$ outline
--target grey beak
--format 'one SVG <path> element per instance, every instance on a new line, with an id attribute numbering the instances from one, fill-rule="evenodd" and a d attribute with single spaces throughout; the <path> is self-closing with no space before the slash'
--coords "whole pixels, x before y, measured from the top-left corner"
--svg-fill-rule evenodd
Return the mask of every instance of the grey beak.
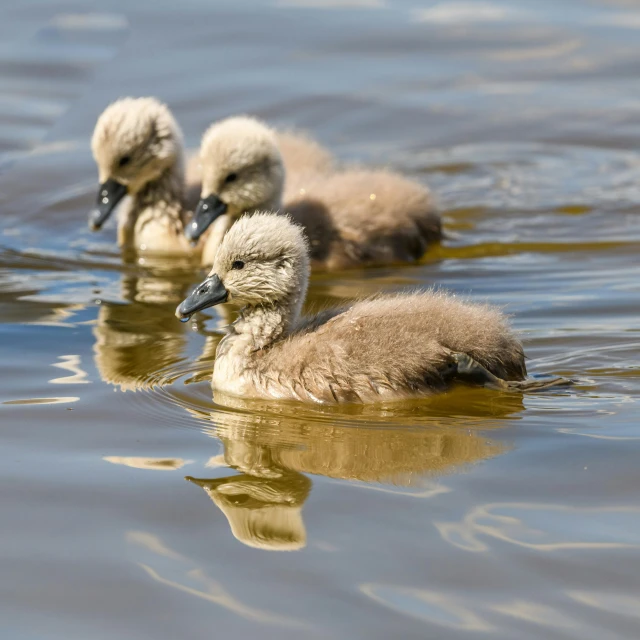
<path id="1" fill-rule="evenodd" d="M 181 321 L 186 322 L 195 313 L 204 309 L 217 305 L 226 301 L 228 297 L 228 293 L 217 274 L 214 274 L 199 285 L 195 289 L 176 309 L 176 315 Z"/>
<path id="2" fill-rule="evenodd" d="M 127 193 L 127 187 L 113 179 L 109 179 L 100 185 L 96 202 L 96 207 L 89 213 L 89 225 L 91 230 L 95 231 L 99 230 L 117 205 Z"/>
<path id="3" fill-rule="evenodd" d="M 227 205 L 218 198 L 216 194 L 212 194 L 207 197 L 200 200 L 197 206 L 192 219 L 187 225 L 185 229 L 185 234 L 188 240 L 195 243 L 206 230 L 217 218 L 226 213 L 227 209 Z"/>

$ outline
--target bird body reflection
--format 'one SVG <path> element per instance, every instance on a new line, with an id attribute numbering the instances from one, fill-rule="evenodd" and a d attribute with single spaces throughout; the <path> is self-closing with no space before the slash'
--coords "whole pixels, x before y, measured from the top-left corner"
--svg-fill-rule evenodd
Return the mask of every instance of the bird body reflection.
<path id="1" fill-rule="evenodd" d="M 270 550 L 295 550 L 303 548 L 306 544 L 306 531 L 302 517 L 302 507 L 311 490 L 311 480 L 302 474 L 283 471 L 279 477 L 244 474 L 220 479 L 206 480 L 187 477 L 188 480 L 202 487 L 214 503 L 226 516 L 234 536 L 248 546 Z"/>
<path id="2" fill-rule="evenodd" d="M 123 273 L 121 277 L 121 296 L 125 302 L 101 301 L 96 324 L 94 328 L 94 360 L 102 380 L 124 391 L 132 391 L 150 388 L 159 383 L 182 360 L 186 344 L 186 328 L 173 320 L 172 311 L 175 304 L 186 292 L 193 277 L 193 262 L 186 259 L 170 261 L 164 258 L 153 262 L 147 258 L 144 269 L 131 265 L 132 271 Z"/>
<path id="3" fill-rule="evenodd" d="M 387 416 L 379 426 L 350 424 L 343 420 L 328 421 L 326 417 L 295 417 L 295 409 L 283 403 L 278 404 L 247 401 L 231 396 L 217 396 L 217 401 L 225 404 L 225 410 L 209 413 L 210 426 L 205 430 L 208 434 L 221 440 L 225 450 L 217 461 L 235 470 L 240 474 L 212 479 L 186 477 L 189 481 L 201 487 L 227 518 L 233 535 L 243 544 L 267 550 L 296 550 L 306 545 L 306 531 L 302 515 L 302 507 L 311 490 L 312 482 L 306 474 L 369 484 L 379 483 L 407 489 L 415 496 L 435 495 L 448 490 L 434 483 L 434 477 L 463 470 L 474 463 L 500 454 L 505 446 L 489 441 L 479 430 L 464 429 L 454 420 L 431 419 L 429 426 L 400 426 Z M 477 420 L 479 428 L 488 428 L 499 426 L 495 412 L 490 418 Z M 508 404 L 505 413 L 512 413 L 513 406 Z"/>

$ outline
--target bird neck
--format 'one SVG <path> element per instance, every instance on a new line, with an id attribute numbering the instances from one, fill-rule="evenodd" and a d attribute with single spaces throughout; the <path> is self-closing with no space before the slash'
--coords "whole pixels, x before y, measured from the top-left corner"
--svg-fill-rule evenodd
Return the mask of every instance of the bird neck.
<path id="1" fill-rule="evenodd" d="M 276 172 L 272 178 L 274 180 L 272 192 L 272 195 L 261 202 L 252 207 L 249 207 L 242 212 L 244 214 L 251 214 L 264 211 L 277 212 L 282 210 L 283 202 L 284 189 L 286 174 L 284 165 L 280 164 Z"/>
<path id="2" fill-rule="evenodd" d="M 149 209 L 156 211 L 158 216 L 168 218 L 177 225 L 184 225 L 186 217 L 185 202 L 185 166 L 184 155 L 180 153 L 175 162 L 169 166 L 155 179 L 145 184 L 133 197 L 134 202 L 132 209 L 134 213 Z"/>
<path id="3" fill-rule="evenodd" d="M 225 355 L 231 351 L 236 355 L 247 356 L 252 353 L 268 347 L 275 342 L 287 337 L 298 324 L 306 295 L 308 279 L 308 265 L 299 270 L 300 276 L 298 286 L 285 298 L 273 303 L 257 305 L 247 305 L 239 312 L 239 318 L 229 327 L 229 333 L 219 345 L 217 356 Z"/>
<path id="4" fill-rule="evenodd" d="M 251 352 L 263 349 L 278 340 L 286 337 L 298 319 L 299 311 L 291 304 L 285 302 L 271 305 L 247 306 L 240 311 L 240 316 L 233 325 L 234 333 L 245 338 L 248 350 Z"/>
<path id="5" fill-rule="evenodd" d="M 241 213 L 250 215 L 259 212 L 269 211 L 272 212 L 279 212 L 282 208 L 282 193 L 277 193 L 273 198 L 268 199 L 256 206 L 245 210 Z"/>

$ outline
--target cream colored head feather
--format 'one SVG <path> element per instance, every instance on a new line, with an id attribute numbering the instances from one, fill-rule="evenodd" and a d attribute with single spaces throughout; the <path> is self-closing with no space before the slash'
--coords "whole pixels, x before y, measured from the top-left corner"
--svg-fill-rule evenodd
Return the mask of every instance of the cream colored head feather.
<path id="1" fill-rule="evenodd" d="M 258 213 L 241 217 L 226 234 L 216 255 L 211 274 L 217 274 L 229 294 L 229 301 L 253 305 L 276 304 L 285 300 L 298 299 L 300 304 L 304 301 L 309 273 L 308 246 L 302 228 L 292 223 L 288 216 L 265 213 Z"/>
<path id="2" fill-rule="evenodd" d="M 166 105 L 151 97 L 144 98 L 123 98 L 108 106 L 97 121 L 91 143 L 94 158 L 98 166 L 100 183 L 112 179 L 125 186 L 130 194 L 134 194 L 149 182 L 156 179 L 169 168 L 177 166 L 182 170 L 183 158 L 183 138 L 180 128 Z"/>
<path id="3" fill-rule="evenodd" d="M 283 190 L 285 174 L 283 162 L 274 131 L 257 119 L 245 116 L 227 118 L 213 125 L 203 135 L 200 153 L 203 177 L 202 190 L 203 199 L 215 194 L 227 207 L 227 213 L 235 217 L 245 212 L 261 209 L 279 209 Z"/>

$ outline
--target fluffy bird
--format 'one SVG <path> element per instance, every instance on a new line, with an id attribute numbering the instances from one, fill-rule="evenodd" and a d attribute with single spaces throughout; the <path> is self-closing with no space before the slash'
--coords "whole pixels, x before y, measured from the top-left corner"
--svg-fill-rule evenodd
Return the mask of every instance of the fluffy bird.
<path id="1" fill-rule="evenodd" d="M 186 232 L 189 239 L 196 240 L 214 224 L 216 240 L 211 242 L 204 262 L 212 262 L 223 235 L 242 214 L 260 211 L 286 211 L 294 221 L 303 226 L 309 241 L 311 262 L 313 269 L 332 270 L 352 267 L 414 261 L 423 255 L 429 244 L 441 239 L 441 222 L 428 189 L 422 185 L 392 172 L 354 169 L 337 171 L 331 163 L 298 167 L 292 177 L 283 160 L 282 145 L 276 132 L 257 119 L 242 116 L 228 118 L 211 126 L 203 136 L 200 153 L 202 172 L 202 197 Z"/>
<path id="2" fill-rule="evenodd" d="M 241 217 L 226 234 L 217 253 L 211 273 L 177 309 L 175 314 L 184 321 L 197 311 L 228 301 L 244 306 L 217 348 L 212 380 L 214 389 L 228 394 L 252 398 L 292 399 L 321 403 L 369 403 L 418 397 L 444 390 L 456 380 L 503 388 L 524 388 L 542 386 L 538 381 L 528 381 L 522 345 L 512 332 L 503 313 L 488 306 L 468 303 L 448 294 L 433 291 L 378 297 L 358 302 L 347 308 L 327 310 L 309 318 L 300 316 L 309 278 L 309 250 L 303 229 L 286 216 L 262 213 Z"/>
<path id="3" fill-rule="evenodd" d="M 92 150 L 98 169 L 100 183 L 96 204 L 89 217 L 90 228 L 99 230 L 119 204 L 118 241 L 121 247 L 138 251 L 185 254 L 202 252 L 209 264 L 223 234 L 215 225 L 196 244 L 185 239 L 185 231 L 201 193 L 201 176 L 198 156 L 193 156 L 186 160 L 182 133 L 178 124 L 167 106 L 153 97 L 120 99 L 108 106 L 97 120 L 91 143 Z M 276 135 L 283 162 L 293 189 L 298 176 L 310 172 L 320 176 L 333 167 L 333 158 L 328 151 L 302 133 L 280 130 Z"/>
<path id="4" fill-rule="evenodd" d="M 92 150 L 98 169 L 100 184 L 95 208 L 90 212 L 89 223 L 93 230 L 100 229 L 119 203 L 128 195 L 131 199 L 120 208 L 118 224 L 118 242 L 121 247 L 169 253 L 185 253 L 193 250 L 184 236 L 185 224 L 190 217 L 189 211 L 193 204 L 187 197 L 200 182 L 195 163 L 191 163 L 188 181 L 185 172 L 185 157 L 181 130 L 167 107 L 154 98 L 123 98 L 109 105 L 98 119 L 91 142 Z"/>

